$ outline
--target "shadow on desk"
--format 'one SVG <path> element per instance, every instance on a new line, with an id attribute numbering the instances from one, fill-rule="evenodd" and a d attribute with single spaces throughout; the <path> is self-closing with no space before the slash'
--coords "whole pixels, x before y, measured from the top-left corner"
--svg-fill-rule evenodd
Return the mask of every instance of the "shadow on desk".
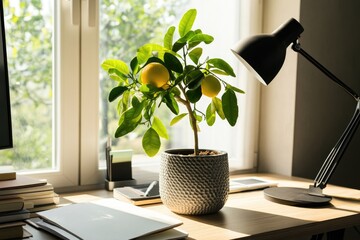
<path id="1" fill-rule="evenodd" d="M 300 225 L 304 225 L 312 222 L 299 219 L 256 211 L 237 208 L 227 207 L 226 206 L 217 213 L 209 215 L 195 216 L 184 216 L 184 217 L 218 227 L 227 229 L 232 231 L 237 232 L 248 235 L 252 235 L 262 233 L 267 234 L 270 232 L 278 230 L 279 226 L 287 231 L 291 231 L 290 228 L 296 227 Z"/>

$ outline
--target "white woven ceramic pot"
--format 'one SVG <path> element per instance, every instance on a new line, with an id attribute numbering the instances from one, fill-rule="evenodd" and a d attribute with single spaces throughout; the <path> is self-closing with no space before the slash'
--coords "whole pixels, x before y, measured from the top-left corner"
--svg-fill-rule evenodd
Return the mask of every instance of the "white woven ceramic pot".
<path id="1" fill-rule="evenodd" d="M 181 214 L 194 215 L 208 214 L 218 212 L 224 205 L 228 197 L 229 183 L 229 170 L 227 153 L 220 151 L 218 155 L 202 155 L 198 156 L 192 155 L 193 149 L 175 149 L 173 150 L 168 150 L 162 153 L 161 158 L 159 181 L 160 186 L 160 194 L 163 204 L 168 207 L 171 211 Z"/>

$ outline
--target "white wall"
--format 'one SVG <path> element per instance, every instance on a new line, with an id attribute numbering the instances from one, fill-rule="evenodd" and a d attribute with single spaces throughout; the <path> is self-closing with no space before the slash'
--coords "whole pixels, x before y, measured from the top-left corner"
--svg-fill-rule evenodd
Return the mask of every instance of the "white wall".
<path id="1" fill-rule="evenodd" d="M 295 113 L 296 74 L 297 62 L 297 55 L 289 48 L 284 65 L 276 77 L 269 86 L 262 86 L 261 91 L 260 128 L 259 140 L 260 138 L 259 151 L 259 171 L 273 172 L 285 175 L 291 175 L 293 148 L 293 140 Z M 299 20 L 300 8 L 300 0 L 263 0 L 263 33 L 270 33 L 283 23 L 292 18 Z"/>

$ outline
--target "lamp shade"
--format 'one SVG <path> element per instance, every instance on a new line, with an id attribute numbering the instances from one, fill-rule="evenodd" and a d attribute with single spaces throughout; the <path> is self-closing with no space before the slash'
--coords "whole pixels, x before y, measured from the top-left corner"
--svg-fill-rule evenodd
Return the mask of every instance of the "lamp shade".
<path id="1" fill-rule="evenodd" d="M 263 84 L 268 85 L 275 77 L 282 67 L 286 54 L 286 49 L 291 43 L 296 41 L 300 35 L 304 30 L 300 23 L 296 20 L 292 18 L 281 26 L 271 34 L 258 35 L 237 43 L 232 50 L 239 59 Z"/>

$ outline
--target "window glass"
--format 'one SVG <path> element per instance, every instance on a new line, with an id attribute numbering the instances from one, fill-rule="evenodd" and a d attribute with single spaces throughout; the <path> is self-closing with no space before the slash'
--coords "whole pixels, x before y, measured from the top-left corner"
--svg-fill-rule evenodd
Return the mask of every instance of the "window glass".
<path id="1" fill-rule="evenodd" d="M 55 168 L 55 163 L 53 159 L 53 110 L 53 53 L 54 23 L 54 1 L 44 0 L 4 0 L 4 10 L 6 34 L 9 75 L 11 94 L 12 125 L 13 129 L 14 149 L 0 151 L 0 166 L 12 166 L 17 170 L 28 170 L 51 169 Z"/>

